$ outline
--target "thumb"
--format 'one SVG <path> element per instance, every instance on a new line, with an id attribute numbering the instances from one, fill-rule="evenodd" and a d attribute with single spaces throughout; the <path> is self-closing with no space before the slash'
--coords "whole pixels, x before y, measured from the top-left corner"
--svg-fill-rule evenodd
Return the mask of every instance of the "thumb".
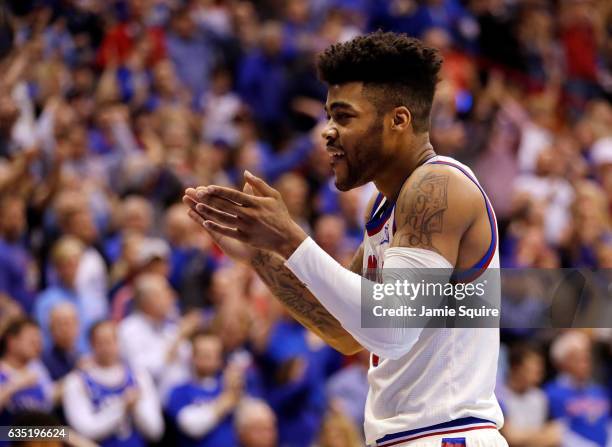
<path id="1" fill-rule="evenodd" d="M 277 197 L 278 193 L 276 190 L 269 185 L 262 179 L 255 176 L 246 169 L 244 173 L 244 178 L 247 183 L 251 186 L 258 196 L 259 195 L 269 197 Z"/>
<path id="2" fill-rule="evenodd" d="M 256 193 L 253 188 L 250 184 L 245 182 L 243 189 L 243 192 L 250 195 L 256 196 L 260 196 L 260 194 L 256 194 Z"/>

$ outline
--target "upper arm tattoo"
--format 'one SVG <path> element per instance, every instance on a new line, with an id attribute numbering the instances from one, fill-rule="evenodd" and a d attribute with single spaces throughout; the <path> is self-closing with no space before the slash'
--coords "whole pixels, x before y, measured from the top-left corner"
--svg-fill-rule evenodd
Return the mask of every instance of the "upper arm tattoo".
<path id="1" fill-rule="evenodd" d="M 433 172 L 428 172 L 414 183 L 407 193 L 407 198 L 400 206 L 400 223 L 397 238 L 399 245 L 426 249 L 439 252 L 433 245 L 433 234 L 443 232 L 444 213 L 447 209 L 447 191 L 449 175 L 445 173 Z"/>

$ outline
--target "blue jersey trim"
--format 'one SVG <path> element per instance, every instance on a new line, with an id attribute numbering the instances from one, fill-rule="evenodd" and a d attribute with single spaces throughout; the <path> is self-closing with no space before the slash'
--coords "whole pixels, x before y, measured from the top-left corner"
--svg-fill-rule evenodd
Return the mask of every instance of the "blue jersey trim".
<path id="1" fill-rule="evenodd" d="M 461 273 L 453 276 L 453 280 L 462 280 L 473 275 L 474 271 L 475 270 L 479 271 L 487 268 L 494 255 L 497 244 L 497 233 L 495 220 L 490 203 L 483 189 L 473 177 L 464 169 L 460 166 L 450 162 L 442 161 L 434 161 L 430 164 L 441 164 L 453 167 L 459 170 L 471 180 L 478 188 L 483 196 L 489 221 L 491 233 L 491 242 L 486 252 L 479 261 L 472 266 Z"/>
<path id="2" fill-rule="evenodd" d="M 491 424 L 495 425 L 494 423 L 488 420 L 475 417 L 466 417 L 430 426 L 387 435 L 377 440 L 376 443 L 379 444 L 405 437 L 409 437 L 433 430 L 437 430 L 449 428 L 453 428 L 476 424 Z"/>
<path id="3" fill-rule="evenodd" d="M 384 196 L 380 192 L 371 211 L 371 217 L 369 221 L 365 225 L 368 235 L 371 236 L 375 234 L 381 230 L 385 223 L 389 218 L 394 208 L 394 204 L 387 201 L 384 204 L 382 213 L 378 217 L 374 217 L 374 216 L 378 210 L 377 209 L 382 201 Z"/>

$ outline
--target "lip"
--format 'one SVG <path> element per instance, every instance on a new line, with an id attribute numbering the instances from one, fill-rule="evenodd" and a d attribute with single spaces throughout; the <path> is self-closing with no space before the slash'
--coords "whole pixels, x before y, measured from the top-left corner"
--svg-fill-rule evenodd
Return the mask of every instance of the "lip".
<path id="1" fill-rule="evenodd" d="M 346 154 L 341 149 L 331 146 L 326 146 L 326 150 L 329 155 L 337 157 L 343 156 Z"/>
<path id="2" fill-rule="evenodd" d="M 345 158 L 345 152 L 337 148 L 331 146 L 327 146 L 326 149 L 327 152 L 329 157 L 329 163 L 333 169 L 336 165 L 338 163 Z"/>

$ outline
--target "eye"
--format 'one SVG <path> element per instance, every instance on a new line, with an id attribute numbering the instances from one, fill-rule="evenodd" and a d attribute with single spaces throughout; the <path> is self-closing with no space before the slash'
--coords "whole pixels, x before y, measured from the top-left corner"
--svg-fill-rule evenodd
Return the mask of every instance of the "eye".
<path id="1" fill-rule="evenodd" d="M 351 117 L 352 116 L 347 113 L 341 112 L 339 112 L 335 114 L 335 120 L 338 121 L 345 121 L 351 118 Z"/>

